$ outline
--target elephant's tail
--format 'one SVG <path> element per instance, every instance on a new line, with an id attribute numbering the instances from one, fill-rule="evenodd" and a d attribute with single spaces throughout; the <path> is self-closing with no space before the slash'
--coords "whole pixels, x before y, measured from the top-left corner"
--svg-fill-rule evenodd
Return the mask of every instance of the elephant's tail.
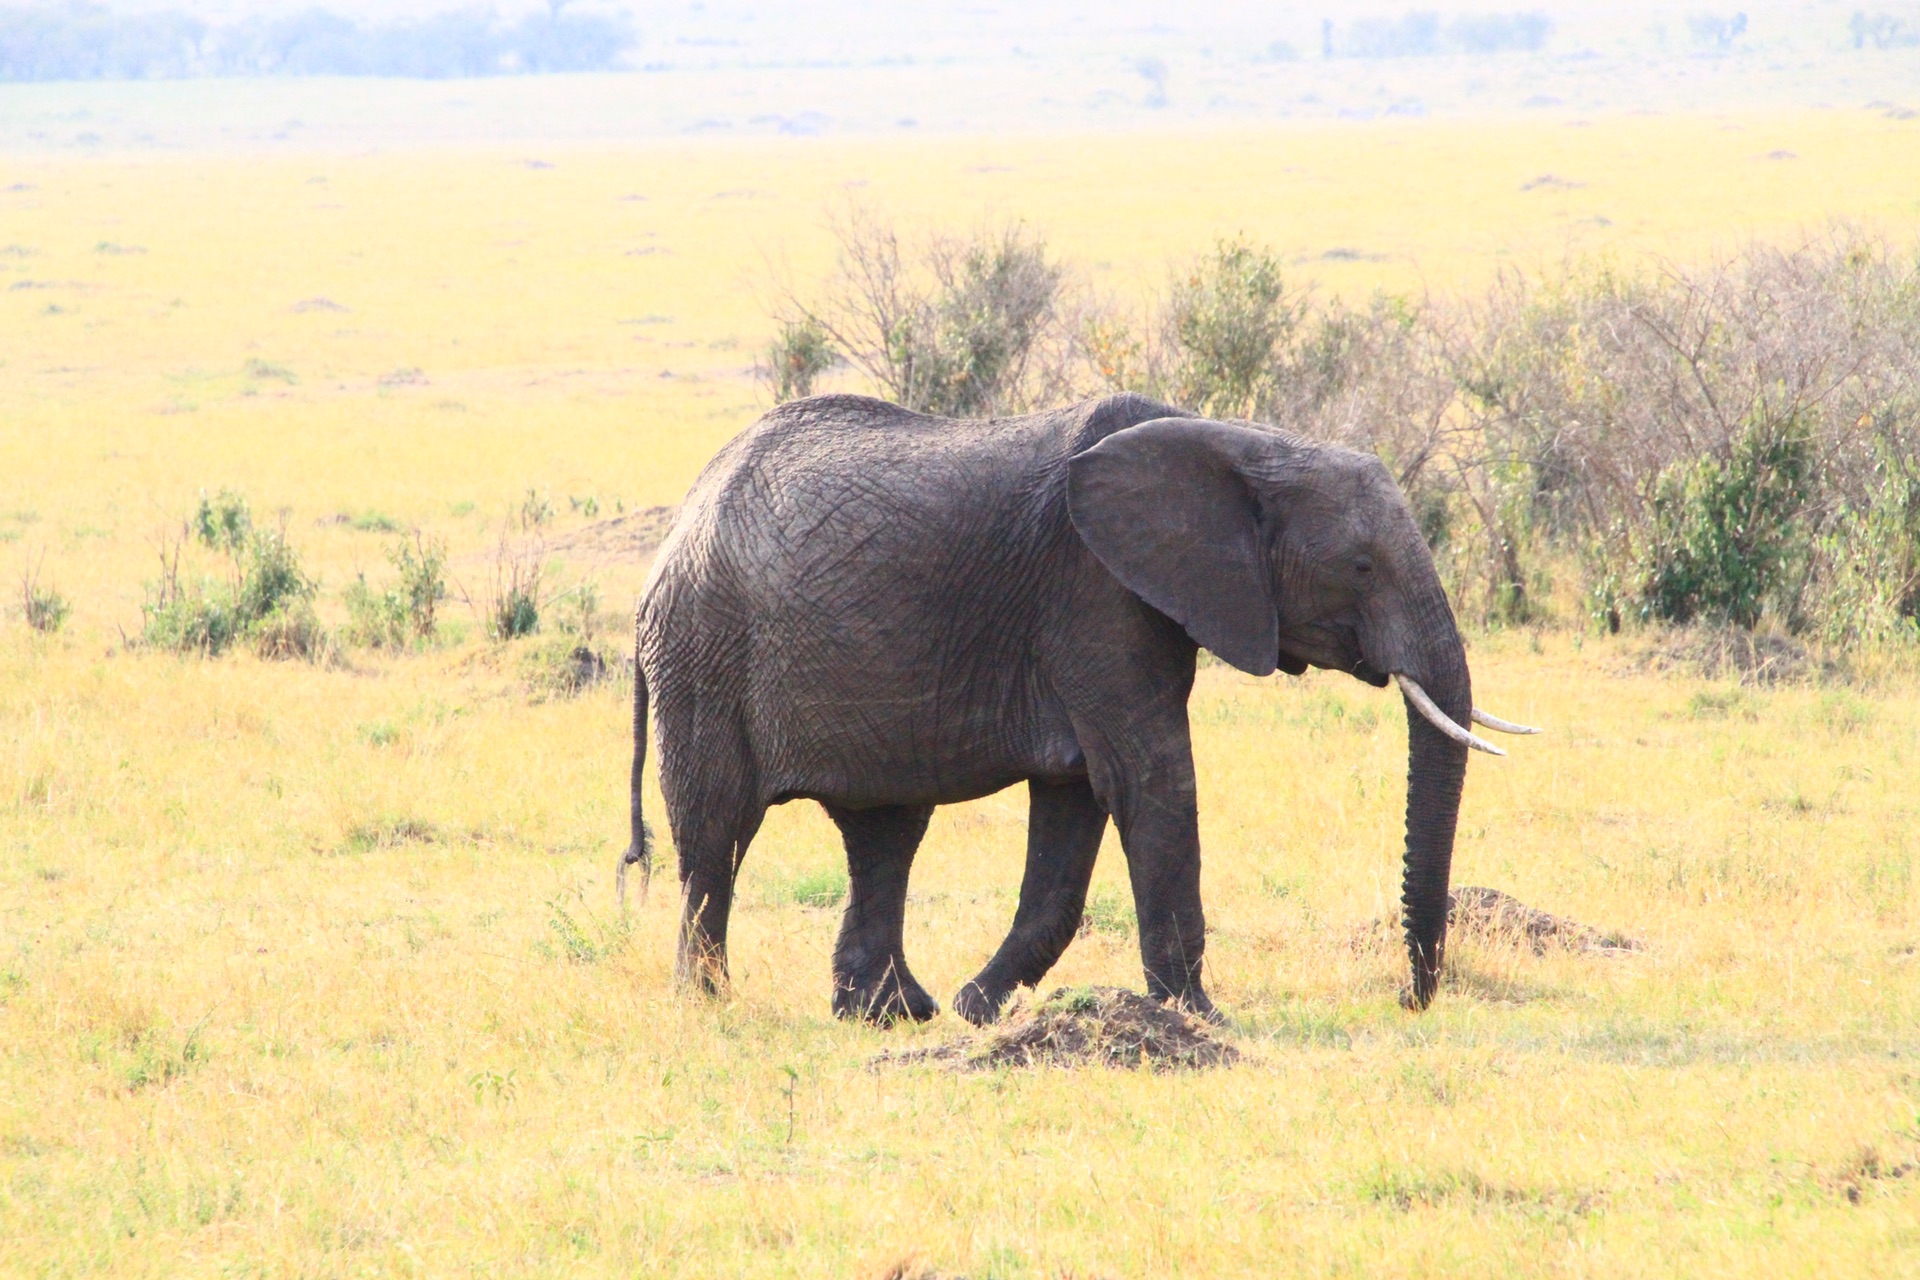
<path id="1" fill-rule="evenodd" d="M 636 639 L 633 670 L 634 689 L 633 750 L 630 780 L 630 843 L 616 867 L 617 894 L 623 911 L 626 903 L 626 876 L 629 865 L 638 864 L 641 870 L 640 898 L 643 906 L 646 902 L 652 867 L 652 834 L 643 817 L 642 800 L 648 729 L 649 695 L 639 650 L 639 616 L 636 611 Z"/>

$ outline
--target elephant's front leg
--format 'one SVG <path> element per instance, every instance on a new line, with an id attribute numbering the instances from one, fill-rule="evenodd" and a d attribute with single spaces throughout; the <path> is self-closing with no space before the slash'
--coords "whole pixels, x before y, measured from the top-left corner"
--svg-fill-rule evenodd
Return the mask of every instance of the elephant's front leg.
<path id="1" fill-rule="evenodd" d="M 1217 1016 L 1201 982 L 1206 929 L 1200 894 L 1200 854 L 1194 777 L 1191 758 L 1168 761 L 1124 779 L 1117 788 L 1116 819 L 1128 864 L 1139 928 L 1139 937 L 1148 994 L 1157 999 L 1177 1002 L 1193 1012 L 1211 1018 Z"/>
<path id="2" fill-rule="evenodd" d="M 1012 929 L 988 965 L 955 996 L 955 1010 L 976 1026 L 993 1021 L 1016 986 L 1036 984 L 1049 971 L 1078 931 L 1107 815 L 1085 778 L 1061 785 L 1031 781 L 1028 857 Z"/>
<path id="3" fill-rule="evenodd" d="M 938 1014 L 938 1006 L 909 972 L 903 953 L 904 912 L 911 864 L 932 815 L 932 806 L 891 806 L 855 811 L 831 805 L 826 809 L 842 832 L 849 863 L 849 890 L 840 933 L 833 953 L 833 1010 L 840 1017 L 857 1016 L 884 1026 L 902 1018 L 925 1020 Z"/>

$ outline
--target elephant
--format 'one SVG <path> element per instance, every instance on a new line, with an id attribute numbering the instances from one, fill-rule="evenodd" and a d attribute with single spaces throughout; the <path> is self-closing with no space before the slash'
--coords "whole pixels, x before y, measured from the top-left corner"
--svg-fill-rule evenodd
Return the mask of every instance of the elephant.
<path id="1" fill-rule="evenodd" d="M 976 1026 L 994 1020 L 1016 987 L 1037 985 L 1077 933 L 1107 820 L 1115 821 L 1129 870 L 1148 994 L 1208 1017 L 1196 786 L 1187 709 L 1200 647 L 1251 676 L 1329 668 L 1382 688 L 1395 679 L 1410 709 L 1403 904 L 1412 980 L 1403 1001 L 1424 1010 L 1443 966 L 1450 865 L 1468 747 L 1497 751 L 1463 724 L 1532 732 L 1475 711 L 1463 643 L 1432 557 L 1402 493 L 1378 459 L 1261 424 L 1210 420 L 1125 393 L 1029 416 L 954 421 L 847 394 L 781 404 L 724 446 L 701 474 L 659 550 L 637 605 L 630 842 L 617 868 L 652 868 L 641 790 L 650 706 L 683 897 L 675 970 L 681 982 L 712 992 L 727 984 L 727 928 L 738 870 L 770 804 L 815 799 L 842 832 L 850 881 L 832 961 L 834 1013 L 881 1023 L 934 1017 L 939 1007 L 912 974 L 901 947 L 909 871 L 934 809 L 1026 782 L 1031 806 L 1025 867 L 1010 932 L 986 965 L 954 997 L 956 1012 Z"/>

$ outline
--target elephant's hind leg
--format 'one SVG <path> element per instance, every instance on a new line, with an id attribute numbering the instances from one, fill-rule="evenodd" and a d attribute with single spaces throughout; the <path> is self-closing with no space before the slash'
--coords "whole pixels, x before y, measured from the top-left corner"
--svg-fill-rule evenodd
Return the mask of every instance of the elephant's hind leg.
<path id="1" fill-rule="evenodd" d="M 909 972 L 903 953 L 903 924 L 909 872 L 932 813 L 932 806 L 887 806 L 858 811 L 830 805 L 826 809 L 842 832 L 848 857 L 850 885 L 842 925 L 833 956 L 833 1011 L 840 1017 L 860 1017 L 884 1026 L 900 1019 L 926 1020 L 938 1013 L 938 1006 Z"/>
<path id="2" fill-rule="evenodd" d="M 1028 854 L 1013 926 L 990 963 L 955 996 L 955 1010 L 976 1026 L 992 1021 L 1017 986 L 1037 984 L 1059 958 L 1080 927 L 1092 872 L 1108 816 L 1085 779 L 1058 785 L 1031 781 Z"/>
<path id="3" fill-rule="evenodd" d="M 705 795 L 683 807 L 671 805 L 675 840 L 679 855 L 683 912 L 676 961 L 676 977 L 681 984 L 711 995 L 724 990 L 728 983 L 727 938 L 731 906 L 739 867 L 764 817 L 765 808 L 734 794 Z"/>

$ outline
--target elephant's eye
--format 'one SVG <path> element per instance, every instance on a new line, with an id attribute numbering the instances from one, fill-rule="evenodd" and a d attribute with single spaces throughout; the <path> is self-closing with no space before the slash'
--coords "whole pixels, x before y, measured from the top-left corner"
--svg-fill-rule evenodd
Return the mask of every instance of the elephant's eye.
<path id="1" fill-rule="evenodd" d="M 1363 577 L 1371 575 L 1374 570 L 1374 563 L 1369 557 L 1361 557 L 1354 562 L 1353 568 L 1355 573 Z"/>

